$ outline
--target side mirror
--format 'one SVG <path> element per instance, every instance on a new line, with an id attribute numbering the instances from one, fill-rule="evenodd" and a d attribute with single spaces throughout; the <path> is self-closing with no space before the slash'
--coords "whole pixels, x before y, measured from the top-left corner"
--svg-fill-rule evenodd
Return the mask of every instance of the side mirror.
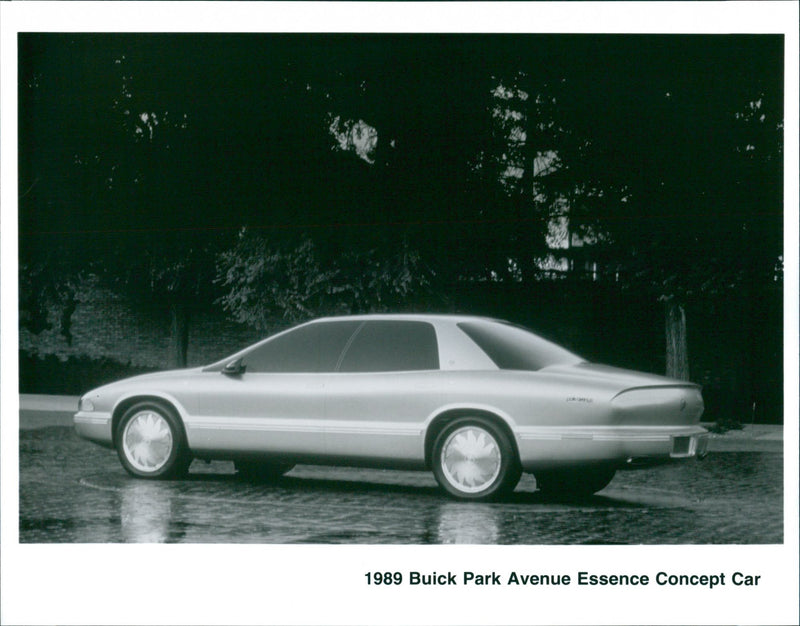
<path id="1" fill-rule="evenodd" d="M 231 376 L 239 376 L 243 374 L 246 369 L 246 365 L 243 364 L 243 358 L 239 357 L 225 365 L 225 367 L 221 370 L 224 375 Z"/>

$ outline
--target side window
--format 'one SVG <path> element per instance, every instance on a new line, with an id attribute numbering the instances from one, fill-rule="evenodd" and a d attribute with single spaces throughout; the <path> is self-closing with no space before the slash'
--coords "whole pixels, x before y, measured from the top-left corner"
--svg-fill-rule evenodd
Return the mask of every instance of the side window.
<path id="1" fill-rule="evenodd" d="M 425 370 L 439 369 L 438 347 L 435 330 L 432 325 L 424 322 L 410 321 L 377 320 L 366 322 L 353 339 L 342 359 L 338 372 L 379 372 Z"/>
<path id="2" fill-rule="evenodd" d="M 289 373 L 333 372 L 344 348 L 353 333 L 361 323 L 352 320 L 338 322 L 321 322 L 303 326 L 270 340 L 243 356 L 248 373 L 280 372 Z"/>

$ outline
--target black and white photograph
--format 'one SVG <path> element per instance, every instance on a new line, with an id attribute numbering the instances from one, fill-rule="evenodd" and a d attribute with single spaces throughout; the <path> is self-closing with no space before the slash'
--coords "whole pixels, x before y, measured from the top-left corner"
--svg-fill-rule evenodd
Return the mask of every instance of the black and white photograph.
<path id="1" fill-rule="evenodd" d="M 34 580 L 51 553 L 59 564 L 39 580 L 51 589 L 78 560 L 95 566 L 55 595 L 87 594 L 77 607 L 4 610 L 3 623 L 35 623 L 45 615 L 66 623 L 448 623 L 657 623 L 637 611 L 655 602 L 673 605 L 662 618 L 675 623 L 790 623 L 797 614 L 797 195 L 787 186 L 797 169 L 796 67 L 786 68 L 798 32 L 775 27 L 623 29 L 535 27 L 536 6 L 505 7 L 503 29 L 476 24 L 438 29 L 416 19 L 395 30 L 364 5 L 366 25 L 347 27 L 358 8 L 295 2 L 294 22 L 268 4 L 252 8 L 258 25 L 203 25 L 176 6 L 165 27 L 129 28 L 107 15 L 97 26 L 32 28 L 26 20 L 3 32 L 3 50 L 14 50 L 14 68 L 4 57 L 3 174 L 3 230 L 3 458 L 3 540 L 21 580 Z M 374 615 L 386 603 L 484 602 L 508 606 Z M 313 596 L 365 603 L 352 613 L 303 606 Z M 622 613 L 591 612 L 590 602 L 634 598 Z M 196 596 L 198 589 L 243 599 L 234 610 Z M 285 595 L 272 612 L 256 600 L 262 589 Z M 691 606 L 702 598 L 728 612 L 698 616 Z M 324 5 L 334 10 L 329 25 L 300 10 Z M 145 593 L 152 605 L 108 614 Z M 541 602 L 545 615 L 513 610 Z M 84 606 L 103 589 L 114 589 L 96 606 Z M 169 597 L 196 602 L 183 614 Z M 145 4 L 120 3 L 122 10 L 146 10 Z"/>

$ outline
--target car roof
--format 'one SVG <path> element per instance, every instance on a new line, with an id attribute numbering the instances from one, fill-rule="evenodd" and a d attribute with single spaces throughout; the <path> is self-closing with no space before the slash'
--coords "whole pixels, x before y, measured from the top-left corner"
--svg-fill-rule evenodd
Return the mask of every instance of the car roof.
<path id="1" fill-rule="evenodd" d="M 461 314 L 441 314 L 419 313 L 373 313 L 369 314 L 332 316 L 317 318 L 308 322 L 309 323 L 332 321 L 360 321 L 381 320 L 398 321 L 405 320 L 409 321 L 446 322 L 455 323 L 473 321 L 480 321 L 498 323 L 503 323 L 503 320 L 493 318 Z"/>
<path id="2" fill-rule="evenodd" d="M 246 347 L 227 357 L 204 367 L 205 370 L 222 365 L 261 345 L 297 328 L 326 322 L 347 321 L 378 321 L 382 320 L 389 321 L 415 321 L 426 322 L 436 325 L 448 325 L 463 322 L 469 322 L 480 321 L 492 323 L 509 323 L 502 320 L 471 315 L 453 314 L 407 313 L 372 313 L 369 314 L 330 316 L 317 318 L 285 328 L 266 337 L 256 343 Z"/>

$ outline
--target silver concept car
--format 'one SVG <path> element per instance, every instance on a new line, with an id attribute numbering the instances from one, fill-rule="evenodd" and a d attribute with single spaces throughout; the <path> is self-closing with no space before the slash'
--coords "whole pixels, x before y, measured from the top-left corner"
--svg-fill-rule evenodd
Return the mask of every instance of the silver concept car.
<path id="1" fill-rule="evenodd" d="M 708 434 L 698 423 L 704 407 L 699 387 L 692 383 L 590 363 L 523 328 L 498 320 L 458 315 L 369 315 L 319 319 L 288 329 L 210 366 L 133 377 L 92 390 L 83 396 L 73 422 L 79 436 L 116 449 L 123 466 L 132 475 L 148 478 L 176 477 L 186 472 L 192 459 L 232 459 L 240 473 L 261 478 L 278 477 L 297 463 L 355 465 L 407 469 L 430 469 L 443 490 L 460 499 L 486 499 L 514 489 L 522 472 L 533 472 L 540 491 L 564 495 L 587 495 L 607 487 L 617 469 L 705 455 Z"/>

